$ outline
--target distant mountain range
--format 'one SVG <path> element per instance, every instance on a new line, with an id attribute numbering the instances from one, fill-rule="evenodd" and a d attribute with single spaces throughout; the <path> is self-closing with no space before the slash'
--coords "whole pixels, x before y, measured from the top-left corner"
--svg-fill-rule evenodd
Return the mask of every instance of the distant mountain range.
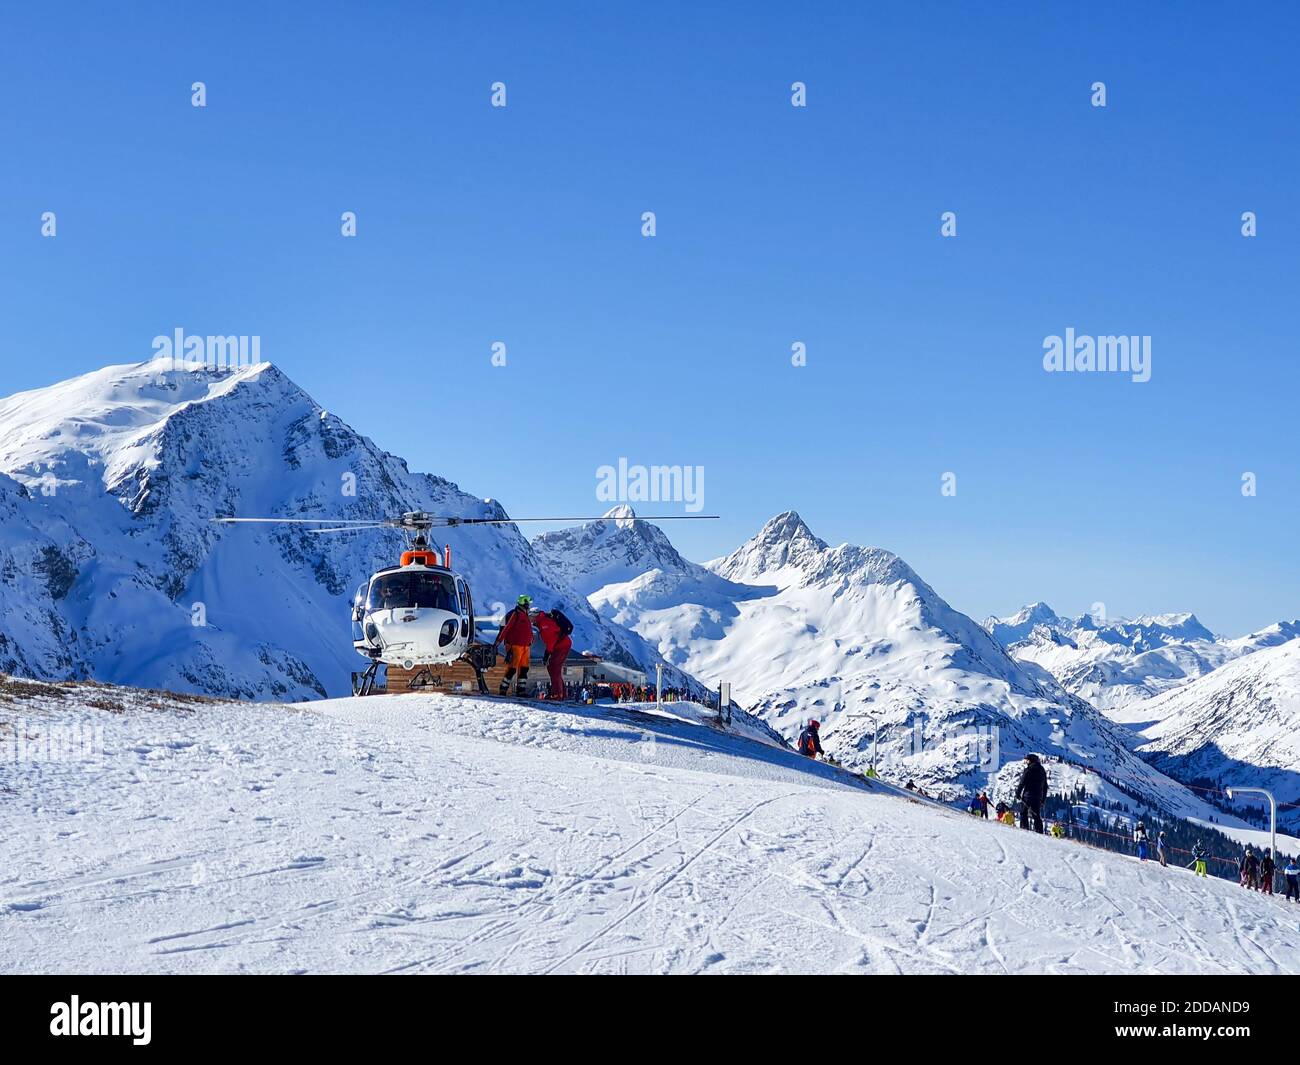
<path id="1" fill-rule="evenodd" d="M 1300 621 L 1281 621 L 1261 631 L 1234 640 L 1213 634 L 1191 613 L 1104 620 L 1085 615 L 1063 619 L 1042 602 L 1026 606 L 1010 618 L 989 618 L 983 625 L 1017 662 L 1049 672 L 1065 689 L 1106 712 L 1128 706 L 1195 680 L 1235 659 L 1300 637 Z"/>
<path id="2" fill-rule="evenodd" d="M 543 534 L 533 540 L 538 556 L 553 572 L 569 574 L 603 617 L 640 635 L 666 658 L 708 683 L 729 680 L 737 699 L 791 740 L 811 717 L 819 719 L 827 751 L 856 769 L 870 766 L 874 740 L 891 780 L 907 778 L 931 793 L 953 798 L 992 783 L 1009 799 L 1021 757 L 1030 750 L 1063 759 L 1052 767 L 1058 787 L 1073 783 L 1100 794 L 1116 781 L 1159 808 L 1208 820 L 1208 806 L 1129 752 L 1133 737 L 1083 700 L 1065 691 L 1048 672 L 1017 663 L 979 623 L 953 609 L 900 558 L 885 549 L 825 544 L 794 511 L 777 515 L 734 553 L 703 565 L 684 560 L 660 531 L 617 520 L 625 509 L 583 528 Z M 996 765 L 986 764 L 988 740 L 997 736 Z"/>

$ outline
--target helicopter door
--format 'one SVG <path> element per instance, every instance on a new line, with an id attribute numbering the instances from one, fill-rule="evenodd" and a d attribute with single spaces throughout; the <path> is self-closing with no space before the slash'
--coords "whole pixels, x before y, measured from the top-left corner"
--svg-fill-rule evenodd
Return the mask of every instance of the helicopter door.
<path id="1" fill-rule="evenodd" d="M 457 578 L 457 585 L 459 590 L 462 607 L 461 636 L 472 639 L 474 631 L 474 620 L 473 607 L 468 584 L 463 579 Z"/>

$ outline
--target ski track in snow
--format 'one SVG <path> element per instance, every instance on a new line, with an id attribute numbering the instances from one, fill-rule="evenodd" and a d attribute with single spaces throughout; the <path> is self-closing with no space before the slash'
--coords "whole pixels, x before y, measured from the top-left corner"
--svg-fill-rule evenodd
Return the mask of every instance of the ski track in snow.
<path id="1" fill-rule="evenodd" d="M 0 827 L 7 857 L 0 875 L 0 971 L 9 972 L 844 972 L 1300 972 L 1298 913 L 1233 885 L 993 824 L 865 786 L 821 764 L 705 726 L 628 709 L 561 708 L 435 695 L 408 695 L 283 707 L 251 704 L 209 705 L 188 713 L 75 711 L 105 728 L 104 762 L 0 766 Z M 23 708 L 29 728 L 41 728 L 41 708 Z"/>

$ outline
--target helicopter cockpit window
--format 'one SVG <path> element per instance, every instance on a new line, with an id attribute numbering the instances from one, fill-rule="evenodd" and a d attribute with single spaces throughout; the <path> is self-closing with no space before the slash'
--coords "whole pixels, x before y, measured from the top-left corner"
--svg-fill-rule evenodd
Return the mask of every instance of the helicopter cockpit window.
<path id="1" fill-rule="evenodd" d="M 433 608 L 459 613 L 459 609 L 454 580 L 450 574 L 401 572 L 384 575 L 376 578 L 370 586 L 368 609 Z"/>

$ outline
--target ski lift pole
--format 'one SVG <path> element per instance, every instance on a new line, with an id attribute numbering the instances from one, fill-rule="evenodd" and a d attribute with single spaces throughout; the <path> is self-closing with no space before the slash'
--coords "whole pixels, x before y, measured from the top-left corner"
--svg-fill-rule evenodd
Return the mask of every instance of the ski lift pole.
<path id="1" fill-rule="evenodd" d="M 1262 788 L 1252 787 L 1230 787 L 1225 789 L 1228 799 L 1233 801 L 1234 793 L 1251 793 L 1263 795 L 1268 798 L 1271 808 L 1271 856 L 1275 862 L 1277 861 L 1276 828 L 1276 813 L 1277 807 L 1276 800 L 1272 792 Z"/>
<path id="2" fill-rule="evenodd" d="M 662 706 L 662 689 L 663 667 L 663 663 L 656 663 L 656 706 Z"/>

